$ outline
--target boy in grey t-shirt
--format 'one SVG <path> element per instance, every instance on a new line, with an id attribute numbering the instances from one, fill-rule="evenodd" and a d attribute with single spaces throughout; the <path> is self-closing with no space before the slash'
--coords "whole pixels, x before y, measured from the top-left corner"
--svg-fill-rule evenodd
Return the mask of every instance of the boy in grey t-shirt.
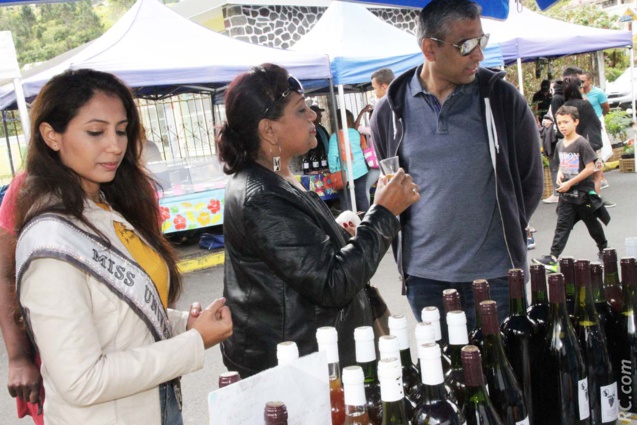
<path id="1" fill-rule="evenodd" d="M 560 197 L 557 209 L 558 218 L 550 254 L 532 261 L 537 264 L 543 264 L 549 271 L 556 272 L 558 257 L 563 252 L 573 226 L 580 220 L 584 222 L 597 245 L 599 252 L 608 246 L 602 225 L 598 219 L 602 219 L 606 225 L 610 218 L 601 200 L 595 191 L 593 176 L 597 157 L 590 144 L 585 138 L 577 134 L 575 130 L 579 122 L 579 114 L 577 108 L 572 106 L 561 106 L 556 113 L 557 126 L 565 138 L 558 142 L 556 149 L 560 160 L 560 166 L 556 181 Z"/>

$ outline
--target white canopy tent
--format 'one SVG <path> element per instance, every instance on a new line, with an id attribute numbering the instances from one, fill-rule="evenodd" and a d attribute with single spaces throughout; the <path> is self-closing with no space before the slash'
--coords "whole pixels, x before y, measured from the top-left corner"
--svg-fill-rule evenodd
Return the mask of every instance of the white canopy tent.
<path id="1" fill-rule="evenodd" d="M 115 74 L 132 87 L 183 86 L 217 87 L 228 83 L 238 74 L 264 62 L 276 63 L 285 67 L 298 78 L 304 80 L 331 79 L 327 55 L 289 51 L 256 45 L 230 38 L 187 20 L 156 0 L 138 0 L 129 11 L 104 34 L 93 41 L 55 58 L 25 73 L 23 81 L 24 93 L 27 98 L 34 97 L 49 79 L 67 69 L 91 68 Z M 0 87 L 0 110 L 5 109 L 16 101 L 16 92 L 11 86 Z"/>
<path id="2" fill-rule="evenodd" d="M 12 85 L 15 93 L 17 93 L 18 104 L 24 133 L 27 138 L 29 137 L 30 129 L 26 104 L 23 93 L 20 69 L 17 61 L 17 57 L 12 37 L 11 32 L 7 31 L 0 31 L 0 86 L 5 85 Z"/>

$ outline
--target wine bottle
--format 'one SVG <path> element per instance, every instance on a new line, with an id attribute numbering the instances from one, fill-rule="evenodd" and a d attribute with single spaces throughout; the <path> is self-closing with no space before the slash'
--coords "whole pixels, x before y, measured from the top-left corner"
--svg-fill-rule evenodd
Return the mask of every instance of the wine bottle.
<path id="1" fill-rule="evenodd" d="M 229 372 L 224 372 L 219 375 L 218 382 L 218 386 L 219 388 L 223 388 L 227 386 L 237 382 L 241 380 L 239 373 L 235 371 L 227 371 Z"/>
<path id="2" fill-rule="evenodd" d="M 285 341 L 277 344 L 277 355 L 278 365 L 285 365 L 289 364 L 293 362 L 299 358 L 299 353 L 298 348 L 296 343 L 292 341 Z"/>
<path id="3" fill-rule="evenodd" d="M 461 351 L 461 356 L 465 377 L 467 396 L 462 412 L 466 420 L 466 425 L 503 425 L 502 421 L 496 412 L 487 392 L 485 386 L 483 371 L 481 361 L 481 355 L 478 347 L 471 345 L 465 345 Z"/>
<path id="4" fill-rule="evenodd" d="M 544 265 L 538 264 L 530 265 L 531 297 L 531 304 L 527 310 L 527 316 L 537 323 L 537 335 L 539 340 L 543 340 L 545 337 L 547 332 L 550 307 L 548 300 L 546 280 L 546 273 Z"/>
<path id="5" fill-rule="evenodd" d="M 433 306 L 427 306 L 422 309 L 421 314 L 421 320 L 424 322 L 428 322 L 432 324 L 434 328 L 436 341 L 439 345 L 439 346 L 443 347 L 447 342 L 443 340 L 443 336 L 441 331 L 440 316 L 440 312 L 437 307 Z M 443 370 L 446 372 L 449 368 L 451 362 L 449 358 L 443 354 Z"/>
<path id="6" fill-rule="evenodd" d="M 321 157 L 320 161 L 320 165 L 322 170 L 327 170 L 328 168 L 328 162 L 327 157 L 324 153 Z"/>
<path id="7" fill-rule="evenodd" d="M 613 313 L 611 309 L 610 303 L 607 302 L 603 287 L 603 268 L 601 264 L 597 262 L 590 262 L 590 278 L 593 298 L 595 307 L 607 341 L 611 340 L 614 329 L 611 325 L 617 321 L 617 317 Z"/>
<path id="8" fill-rule="evenodd" d="M 617 262 L 618 260 L 616 250 L 612 248 L 607 248 L 602 251 L 602 258 L 604 266 L 604 293 L 607 301 L 610 305 L 614 316 L 618 319 L 623 310 L 623 298 L 619 275 Z"/>
<path id="9" fill-rule="evenodd" d="M 450 389 L 459 408 L 463 409 L 466 397 L 466 391 L 463 366 L 462 367 L 461 352 L 462 348 L 468 344 L 467 320 L 464 311 L 460 310 L 452 311 L 447 314 L 447 321 L 449 337 L 449 344 L 451 356 L 451 364 L 450 368 L 445 375 L 445 383 Z"/>
<path id="10" fill-rule="evenodd" d="M 443 290 L 443 304 L 445 319 L 450 311 L 462 310 L 460 295 L 456 289 L 450 288 Z M 442 327 L 443 338 L 446 342 L 445 346 L 441 346 L 442 352 L 445 357 L 450 358 L 449 344 L 448 339 L 448 334 L 445 333 L 449 330 Z"/>
<path id="11" fill-rule="evenodd" d="M 454 425 L 459 425 L 464 424 L 464 418 L 457 405 L 448 399 L 446 390 L 444 384 L 444 379 L 441 358 L 441 352 L 437 343 L 429 343 L 427 344 L 422 344 L 419 351 L 420 355 L 420 362 L 423 367 L 423 373 L 422 386 L 423 398 L 419 401 L 412 420 L 412 425 L 433 425 L 437 424 Z"/>
<path id="12" fill-rule="evenodd" d="M 400 351 L 400 356 L 403 374 L 403 382 L 406 397 L 411 399 L 414 394 L 419 390 L 420 385 L 419 372 L 417 368 L 412 362 L 409 342 L 407 320 L 404 315 L 391 315 L 388 320 L 388 325 L 391 335 L 395 335 L 398 339 Z"/>
<path id="13" fill-rule="evenodd" d="M 575 292 L 575 262 L 573 257 L 564 257 L 559 260 L 560 270 L 564 277 L 565 291 L 566 301 L 566 305 L 568 313 L 570 319 L 573 320 L 574 316 Z"/>
<path id="14" fill-rule="evenodd" d="M 434 328 L 432 324 L 428 322 L 418 322 L 414 329 L 417 351 L 419 351 L 422 344 L 435 342 L 435 333 Z M 420 355 L 418 352 L 418 361 L 419 379 L 422 380 L 422 367 L 420 363 Z"/>
<path id="15" fill-rule="evenodd" d="M 366 404 L 367 404 L 365 394 L 363 369 L 359 366 L 350 366 L 343 369 L 343 377 L 344 395 L 346 414 L 344 425 L 373 425 L 368 415 Z"/>
<path id="16" fill-rule="evenodd" d="M 590 424 L 590 412 L 588 402 L 588 384 L 585 365 L 582 357 L 578 340 L 568 315 L 566 304 L 564 277 L 562 273 L 553 273 L 548 276 L 549 296 L 551 309 L 549 319 L 547 341 L 542 359 L 543 370 L 539 376 L 542 381 L 541 405 L 543 409 L 535 412 L 535 424 Z"/>
<path id="17" fill-rule="evenodd" d="M 618 417 L 617 384 L 613 375 L 611 363 L 607 348 L 606 338 L 596 310 L 592 293 L 590 263 L 588 260 L 576 260 L 575 265 L 575 278 L 576 292 L 574 316 L 574 327 L 580 346 L 587 371 L 589 394 L 590 419 L 592 425 L 609 424 L 614 424 Z"/>
<path id="18" fill-rule="evenodd" d="M 408 418 L 412 417 L 415 408 L 416 400 L 408 397 L 406 391 L 407 389 L 402 380 L 402 364 L 400 354 L 400 344 L 397 337 L 394 335 L 385 335 L 380 337 L 379 338 L 379 350 L 380 360 L 397 358 L 399 363 L 401 366 L 401 384 L 403 384 L 403 394 L 405 395 L 403 399 L 405 404 L 404 409 Z M 378 371 L 379 380 L 380 378 L 380 371 Z"/>
<path id="19" fill-rule="evenodd" d="M 309 174 L 310 170 L 310 162 L 308 157 L 306 156 L 304 156 L 302 163 L 302 169 L 304 174 Z"/>
<path id="20" fill-rule="evenodd" d="M 362 327 L 357 327 L 354 331 L 356 357 L 356 361 L 363 371 L 364 377 L 364 389 L 366 401 L 367 412 L 371 421 L 375 425 L 380 425 L 382 421 L 382 410 L 380 390 L 380 386 L 377 375 L 376 364 L 376 354 L 374 334 L 372 326 L 366 326 Z"/>
<path id="21" fill-rule="evenodd" d="M 279 401 L 273 401 L 271 402 L 267 402 L 264 409 L 264 421 L 265 425 L 288 425 L 288 415 L 286 406 L 283 402 Z"/>
<path id="22" fill-rule="evenodd" d="M 380 381 L 381 389 L 382 408 L 383 414 L 382 425 L 408 425 L 407 415 L 405 411 L 405 400 L 402 381 L 402 369 L 399 357 L 381 359 L 378 364 L 378 376 Z"/>
<path id="23" fill-rule="evenodd" d="M 319 171 L 320 169 L 320 160 L 318 156 L 318 153 L 315 151 L 312 156 L 311 159 L 311 167 L 313 170 L 314 171 Z"/>
<path id="24" fill-rule="evenodd" d="M 540 354 L 543 340 L 538 340 L 538 326 L 536 322 L 528 317 L 525 299 L 525 293 L 524 272 L 520 269 L 512 269 L 508 271 L 509 294 L 509 316 L 502 322 L 501 329 L 507 357 L 519 385 L 523 392 L 530 423 L 534 422 L 532 408 L 533 404 L 532 375 L 531 371 L 533 363 Z"/>
<path id="25" fill-rule="evenodd" d="M 636 354 L 637 340 L 635 310 L 637 291 L 637 278 L 635 268 L 635 258 L 622 258 L 620 261 L 623 296 L 622 301 L 622 313 L 619 320 L 619 335 L 612 345 L 617 354 L 618 364 L 613 364 L 613 368 L 617 368 L 619 372 L 618 388 L 619 394 L 620 410 L 626 412 L 637 413 L 637 358 Z"/>
<path id="26" fill-rule="evenodd" d="M 483 301 L 490 299 L 490 289 L 487 280 L 483 279 L 478 279 L 473 281 L 472 286 L 472 291 L 474 300 L 474 304 L 476 321 L 475 327 L 469 334 L 469 343 L 476 346 L 482 351 L 483 339 L 481 314 L 479 305 Z"/>
<path id="27" fill-rule="evenodd" d="M 525 401 L 525 397 L 505 353 L 501 338 L 496 301 L 487 300 L 480 303 L 484 343 L 482 352 L 483 362 L 483 370 L 486 376 L 491 401 L 497 413 L 504 423 L 508 425 L 529 425 L 528 412 Z"/>
<path id="28" fill-rule="evenodd" d="M 325 352 L 328 364 L 330 391 L 330 398 L 332 421 L 332 425 L 342 425 L 345 419 L 344 394 L 340 372 L 338 347 L 337 343 L 338 339 L 337 330 L 333 327 L 321 327 L 317 329 L 316 337 L 318 344 L 319 352 Z"/>

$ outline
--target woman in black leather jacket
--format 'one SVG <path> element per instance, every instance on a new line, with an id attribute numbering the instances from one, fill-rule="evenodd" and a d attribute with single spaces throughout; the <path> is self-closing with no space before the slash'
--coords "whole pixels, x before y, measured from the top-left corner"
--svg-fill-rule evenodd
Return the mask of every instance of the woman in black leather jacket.
<path id="1" fill-rule="evenodd" d="M 338 330 L 340 365 L 345 366 L 355 363 L 353 330 L 359 326 L 371 325 L 372 318 L 369 300 L 364 289 L 399 229 L 398 215 L 419 199 L 418 188 L 402 170 L 389 181 L 380 179 L 374 202 L 352 238 L 336 223 L 329 209 L 315 193 L 306 191 L 289 168 L 290 160 L 316 146 L 315 113 L 306 104 L 301 84 L 284 69 L 274 64 L 265 64 L 239 76 L 231 83 L 225 98 L 227 122 L 222 126 L 217 142 L 225 173 L 234 175 L 225 189 L 224 232 L 226 247 L 224 294 L 233 313 L 234 333 L 222 346 L 222 356 L 228 369 L 237 371 L 244 378 L 276 365 L 276 345 L 283 341 L 296 341 L 301 356 L 317 351 L 316 330 L 322 326 L 334 326 Z"/>

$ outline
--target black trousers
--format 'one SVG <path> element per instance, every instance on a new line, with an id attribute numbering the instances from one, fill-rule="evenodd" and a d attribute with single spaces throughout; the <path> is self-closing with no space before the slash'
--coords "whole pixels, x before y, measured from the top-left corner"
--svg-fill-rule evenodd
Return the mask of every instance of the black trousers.
<path id="1" fill-rule="evenodd" d="M 560 197 L 557 209 L 558 218 L 551 249 L 551 255 L 559 258 L 565 247 L 571 232 L 575 224 L 580 220 L 584 222 L 591 236 L 595 241 L 600 252 L 607 247 L 607 242 L 602 224 L 598 219 L 589 203 L 579 205 L 565 201 Z"/>

